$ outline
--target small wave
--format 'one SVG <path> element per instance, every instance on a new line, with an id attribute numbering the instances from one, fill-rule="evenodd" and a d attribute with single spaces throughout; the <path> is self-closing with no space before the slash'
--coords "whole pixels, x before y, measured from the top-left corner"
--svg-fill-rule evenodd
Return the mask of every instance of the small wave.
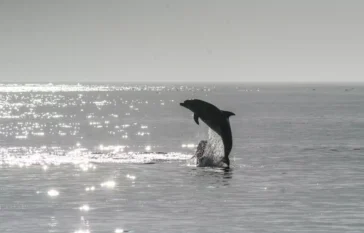
<path id="1" fill-rule="evenodd" d="M 303 148 L 300 150 L 304 152 L 317 151 L 335 152 L 340 152 L 355 151 L 359 151 L 364 150 L 364 147 L 358 146 L 352 146 L 348 145 L 350 146 L 325 146 L 307 147 Z"/>
<path id="2" fill-rule="evenodd" d="M 191 158 L 192 154 L 186 154 L 178 152 L 131 152 L 109 153 L 95 153 L 87 151 L 81 149 L 77 149 L 67 153 L 63 155 L 59 155 L 47 153 L 25 154 L 18 154 L 4 153 L 4 152 L 0 154 L 0 165 L 14 165 L 18 166 L 43 165 L 77 164 L 98 163 L 130 163 L 145 164 L 154 163 L 158 161 L 170 161 L 187 160 Z"/>

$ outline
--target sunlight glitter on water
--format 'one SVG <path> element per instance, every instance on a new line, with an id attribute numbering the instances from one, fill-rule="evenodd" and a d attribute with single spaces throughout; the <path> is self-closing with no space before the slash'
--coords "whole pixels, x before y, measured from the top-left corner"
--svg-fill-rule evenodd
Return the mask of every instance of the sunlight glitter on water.
<path id="1" fill-rule="evenodd" d="M 198 146 L 192 143 L 189 144 L 182 144 L 181 147 L 184 148 L 194 148 Z"/>
<path id="2" fill-rule="evenodd" d="M 33 165 L 41 165 L 44 171 L 49 170 L 49 165 L 74 164 L 85 172 L 96 168 L 86 165 L 92 163 L 150 163 L 155 161 L 178 160 L 187 160 L 191 155 L 187 153 L 159 151 L 153 152 L 153 149 L 161 147 L 161 145 L 149 144 L 153 138 L 153 133 L 159 130 L 154 126 L 150 125 L 149 119 L 144 118 L 137 118 L 139 113 L 145 114 L 145 108 L 160 106 L 161 103 L 168 104 L 174 101 L 161 99 L 161 97 L 144 99 L 131 93 L 131 98 L 127 97 L 123 91 L 137 92 L 142 91 L 149 91 L 154 94 L 165 92 L 185 90 L 189 91 L 206 90 L 200 87 L 153 85 L 96 85 L 40 84 L 0 84 L 0 118 L 4 119 L 0 124 L 0 141 L 6 146 L 0 147 L 0 165 L 14 165 L 23 168 Z"/>
<path id="3" fill-rule="evenodd" d="M 77 230 L 75 231 L 73 232 L 75 233 L 90 233 L 90 230 Z"/>
<path id="4" fill-rule="evenodd" d="M 47 194 L 52 197 L 55 197 L 59 195 L 59 192 L 57 190 L 53 189 L 52 189 L 48 191 Z"/>
<path id="5" fill-rule="evenodd" d="M 136 176 L 128 174 L 125 176 L 129 179 L 134 180 L 136 179 Z"/>
<path id="6" fill-rule="evenodd" d="M 36 148 L 18 147 L 0 148 L 0 165 L 6 165 L 24 167 L 32 165 L 41 165 L 43 170 L 47 170 L 51 164 L 52 165 L 58 166 L 62 164 L 73 164 L 79 167 L 83 171 L 87 171 L 90 169 L 96 169 L 96 165 L 92 163 L 149 163 L 155 161 L 186 160 L 190 158 L 191 154 L 175 152 L 166 153 L 152 152 L 148 150 L 149 147 L 144 148 L 145 152 L 134 152 L 130 151 L 126 152 L 122 152 L 124 146 L 117 146 L 108 148 L 112 151 L 105 153 L 92 152 L 84 148 L 78 148 L 67 152 L 58 148 Z"/>
<path id="7" fill-rule="evenodd" d="M 91 169 L 95 170 L 96 168 L 97 167 L 93 164 L 89 163 L 90 164 L 81 164 L 78 166 L 82 169 L 81 170 L 85 172 L 89 170 L 90 169 Z"/>
<path id="8" fill-rule="evenodd" d="M 123 229 L 118 228 L 116 229 L 115 229 L 114 233 L 122 233 L 129 232 Z"/>
<path id="9" fill-rule="evenodd" d="M 86 192 L 93 191 L 95 190 L 95 186 L 90 186 L 92 187 L 86 187 L 85 190 Z"/>
<path id="10" fill-rule="evenodd" d="M 341 232 L 362 232 L 362 190 L 360 184 L 362 174 L 360 165 L 363 148 L 337 151 L 319 149 L 311 152 L 284 147 L 280 137 L 276 142 L 274 135 L 283 136 L 287 129 L 275 131 L 270 127 L 276 123 L 294 122 L 295 116 L 300 116 L 306 105 L 291 116 L 289 111 L 276 115 L 255 110 L 270 109 L 272 97 L 268 99 L 269 104 L 264 105 L 264 100 L 253 107 L 246 98 L 235 98 L 226 104 L 248 103 L 249 110 L 240 118 L 231 121 L 241 128 L 235 128 L 235 146 L 232 156 L 232 173 L 227 175 L 223 170 L 184 167 L 186 163 L 164 162 L 191 158 L 197 142 L 204 137 L 200 134 L 195 134 L 197 128 L 187 112 L 179 114 L 178 103 L 181 98 L 193 93 L 184 93 L 179 96 L 155 96 L 159 93 L 146 93 L 145 97 L 132 92 L 130 96 L 114 91 L 108 99 L 100 92 L 78 94 L 68 92 L 44 94 L 44 98 L 30 92 L 12 97 L 10 93 L 1 93 L 0 102 L 7 98 L 10 105 L 2 105 L 9 118 L 0 120 L 0 160 L 2 175 L 2 204 L 19 202 L 28 206 L 26 211 L 1 210 L 1 229 L 6 232 L 124 232 L 124 224 L 134 232 L 182 231 L 193 232 L 203 229 L 207 232 L 227 231 L 226 226 L 231 226 L 230 232 L 256 232 L 288 230 L 299 232 Z M 345 111 L 350 104 L 345 100 L 345 109 L 325 100 L 325 105 L 314 105 L 315 109 L 331 109 L 334 116 L 349 112 L 346 120 L 336 122 L 348 128 L 349 134 L 341 136 L 357 136 L 354 127 L 364 122 L 360 116 L 351 125 L 350 120 L 357 116 L 351 111 Z M 88 164 L 111 163 L 142 163 L 151 161 L 161 162 L 155 165 L 137 165 L 101 164 L 92 172 Z M 330 141 L 317 141 L 317 143 L 330 145 L 355 142 L 355 138 L 351 141 L 332 140 L 334 134 L 328 130 L 323 131 L 330 133 Z M 113 179 L 116 183 L 114 190 L 98 185 Z M 59 197 L 50 197 L 47 193 L 51 187 L 60 192 Z M 101 112 L 93 102 L 100 102 L 106 99 L 113 103 L 101 105 Z M 116 152 L 108 146 L 127 145 L 123 151 Z M 184 153 L 151 153 L 156 149 L 160 151 L 188 151 Z M 88 125 L 90 121 L 99 122 L 103 129 Z M 346 131 L 331 125 L 326 125 L 325 129 L 333 127 L 336 133 Z M 284 98 L 283 110 L 287 109 L 290 98 Z M 323 111 L 321 120 L 333 122 Z M 293 143 L 298 139 L 297 134 L 289 133 Z M 56 215 L 58 225 L 53 225 L 51 215 Z M 139 109 L 140 113 L 129 109 L 130 104 Z M 136 133 L 148 131 L 152 134 L 141 136 Z M 307 132 L 313 131 L 318 116 Z M 31 132 L 44 132 L 44 136 L 36 136 Z M 78 209 L 89 204 L 88 212 Z M 168 99 L 175 99 L 177 106 L 173 106 Z M 165 107 L 160 105 L 160 98 L 164 98 Z M 260 126 L 265 126 L 256 132 L 252 129 Z M 24 224 L 17 224 L 19 219 L 25 220 Z M 266 116 L 272 117 L 273 121 L 266 121 Z M 224 95 L 217 97 L 224 103 Z M 309 138 L 310 143 L 316 143 L 314 138 Z M 26 134 L 27 138 L 14 138 Z M 122 139 L 121 135 L 128 135 L 128 139 Z M 311 119 L 311 112 L 304 117 Z M 87 215 L 78 223 L 81 215 Z M 121 128 L 125 124 L 129 124 L 128 128 Z M 125 112 L 130 112 L 130 116 L 125 116 Z M 65 163 L 71 164 L 66 166 L 59 166 Z M 240 158 L 234 162 L 234 156 Z M 20 215 L 14 220 L 14 214 Z M 28 167 L 35 164 L 35 169 Z M 144 124 L 150 127 L 143 129 Z M 84 174 L 82 168 L 88 170 Z"/>
<path id="11" fill-rule="evenodd" d="M 69 84 L 71 85 L 65 84 L 53 84 L 0 84 L 0 92 L 79 92 L 102 91 L 161 91 L 166 89 L 166 86 L 134 85 L 77 85 Z"/>
<path id="12" fill-rule="evenodd" d="M 12 138 L 17 140 L 11 142 L 38 140 L 33 137 L 45 137 L 46 141 L 56 141 L 61 140 L 66 142 L 72 138 L 64 138 L 71 135 L 78 139 L 82 138 L 87 134 L 84 122 L 86 119 L 94 129 L 101 130 L 105 128 L 110 128 L 109 135 L 115 136 L 125 139 L 130 139 L 130 135 L 145 136 L 150 136 L 152 133 L 147 131 L 148 125 L 143 122 L 139 122 L 132 124 L 125 121 L 123 125 L 118 125 L 116 119 L 120 119 L 120 116 L 130 116 L 143 110 L 143 108 L 149 104 L 163 104 L 173 102 L 160 99 L 150 100 L 146 101 L 139 98 L 127 100 L 119 96 L 112 97 L 107 93 L 101 93 L 108 90 L 111 94 L 114 91 L 144 91 L 159 92 L 164 91 L 168 92 L 185 90 L 206 91 L 206 88 L 199 87 L 152 85 L 93 85 L 43 84 L 0 84 L 0 118 L 5 119 L 19 119 L 19 121 L 8 121 L 0 122 L 0 140 L 4 138 L 9 138 L 9 143 Z M 99 110 L 106 108 L 109 106 L 114 106 L 112 112 L 108 112 L 103 117 L 98 114 Z M 120 108 L 124 110 L 127 105 L 129 111 L 125 112 L 118 111 Z M 75 93 L 72 92 L 84 92 L 87 94 Z M 97 92 L 94 94 L 89 94 L 86 92 Z M 118 130 L 120 126 L 125 131 Z M 125 128 L 129 128 L 127 132 Z"/>
<path id="13" fill-rule="evenodd" d="M 89 205 L 85 205 L 87 204 L 83 205 L 80 207 L 79 208 L 80 211 L 84 212 L 88 212 L 90 209 Z"/>
<path id="14" fill-rule="evenodd" d="M 101 187 L 105 187 L 111 189 L 115 188 L 116 184 L 115 181 L 107 181 L 100 184 Z"/>

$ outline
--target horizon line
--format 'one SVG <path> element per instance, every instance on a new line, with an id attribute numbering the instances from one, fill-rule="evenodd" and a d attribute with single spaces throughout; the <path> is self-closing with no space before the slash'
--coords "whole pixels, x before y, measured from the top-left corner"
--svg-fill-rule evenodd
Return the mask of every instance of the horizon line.
<path id="1" fill-rule="evenodd" d="M 0 81 L 0 84 L 130 84 L 128 83 L 137 84 L 364 84 L 364 81 L 306 81 L 214 81 L 210 82 L 202 81 L 29 81 Z"/>

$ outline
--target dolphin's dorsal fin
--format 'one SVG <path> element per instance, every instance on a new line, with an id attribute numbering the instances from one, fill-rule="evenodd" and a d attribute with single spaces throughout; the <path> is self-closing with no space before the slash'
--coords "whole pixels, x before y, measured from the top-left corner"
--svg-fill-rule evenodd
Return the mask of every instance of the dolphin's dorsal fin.
<path id="1" fill-rule="evenodd" d="M 196 124 L 200 125 L 199 124 L 198 118 L 199 118 L 197 114 L 195 112 L 194 117 L 194 122 L 195 120 Z"/>
<path id="2" fill-rule="evenodd" d="M 223 115 L 227 118 L 231 117 L 229 116 L 234 116 L 235 114 L 229 111 L 222 111 L 224 110 L 221 111 Z"/>

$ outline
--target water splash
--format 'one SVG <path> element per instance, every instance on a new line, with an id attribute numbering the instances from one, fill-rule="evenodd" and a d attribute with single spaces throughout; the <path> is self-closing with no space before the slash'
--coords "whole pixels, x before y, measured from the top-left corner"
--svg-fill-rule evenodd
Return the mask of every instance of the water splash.
<path id="1" fill-rule="evenodd" d="M 199 166 L 221 166 L 221 161 L 224 156 L 224 146 L 221 138 L 216 132 L 209 128 L 208 131 L 208 139 L 205 146 L 203 146 L 196 151 L 196 154 L 195 158 L 198 165 Z"/>

